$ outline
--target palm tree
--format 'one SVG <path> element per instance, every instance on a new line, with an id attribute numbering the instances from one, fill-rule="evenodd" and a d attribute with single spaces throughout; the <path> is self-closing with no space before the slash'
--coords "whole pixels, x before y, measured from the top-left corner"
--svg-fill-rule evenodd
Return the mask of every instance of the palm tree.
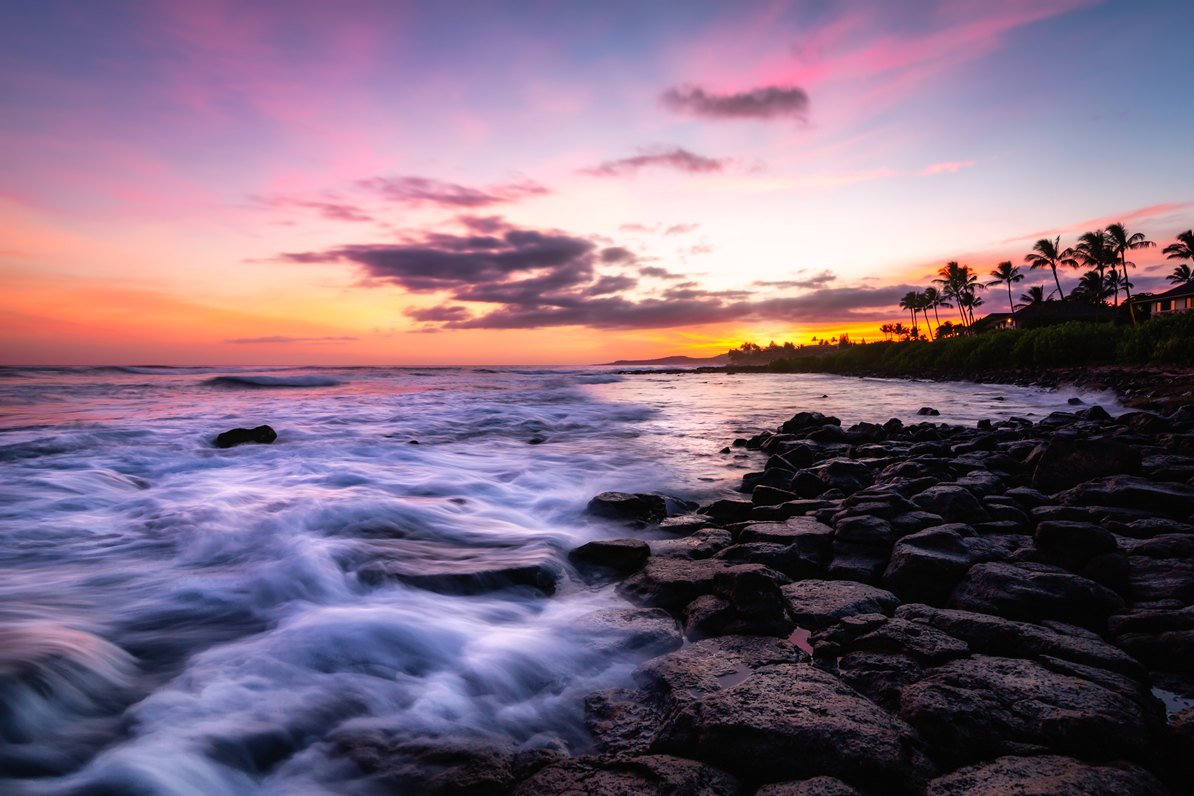
<path id="1" fill-rule="evenodd" d="M 935 287 L 930 286 L 925 289 L 922 294 L 924 297 L 928 308 L 933 310 L 936 323 L 939 331 L 941 323 L 936 309 L 941 306 L 951 306 L 945 302 L 944 298 Z M 927 322 L 927 313 L 926 315 L 926 324 Z"/>
<path id="2" fill-rule="evenodd" d="M 1026 309 L 1032 307 L 1036 309 L 1038 316 L 1043 315 L 1043 310 L 1046 300 L 1043 286 L 1034 286 L 1029 288 L 1027 292 L 1021 295 L 1020 299 L 1022 303 L 1016 306 L 1020 309 Z"/>
<path id="3" fill-rule="evenodd" d="M 1059 298 L 1064 296 L 1057 274 L 1057 267 L 1061 265 L 1076 267 L 1073 249 L 1067 248 L 1063 250 L 1060 247 L 1060 236 L 1052 240 L 1045 238 L 1040 239 L 1035 243 L 1031 252 L 1025 256 L 1024 260 L 1033 269 L 1049 267 L 1054 277 L 1057 291 Z"/>
<path id="4" fill-rule="evenodd" d="M 1097 271 L 1101 282 L 1105 284 L 1105 274 L 1106 268 L 1116 262 L 1117 258 L 1112 250 L 1110 238 L 1103 229 L 1085 233 L 1079 238 L 1079 242 L 1074 251 L 1077 260 L 1082 264 Z M 1095 304 L 1096 310 L 1096 320 L 1098 316 L 1097 311 L 1103 302 L 1105 295 Z"/>
<path id="5" fill-rule="evenodd" d="M 1006 283 L 1009 299 L 1009 306 L 1014 317 L 1015 309 L 1013 302 L 1011 289 L 1013 284 L 1024 280 L 1024 275 L 1019 273 L 1020 268 L 1012 265 L 1011 261 L 1005 261 L 998 264 L 996 269 L 992 270 L 989 275 L 995 278 L 990 282 L 986 283 L 988 287 Z"/>
<path id="6" fill-rule="evenodd" d="M 899 307 L 910 311 L 912 319 L 912 337 L 918 336 L 918 330 L 916 320 L 916 314 L 919 310 L 919 294 L 915 291 L 910 291 L 899 301 Z"/>
<path id="7" fill-rule="evenodd" d="M 1092 269 L 1084 273 L 1069 296 L 1070 300 L 1098 306 L 1103 302 L 1109 293 L 1108 281 L 1106 277 L 1100 275 L 1098 271 Z"/>
<path id="8" fill-rule="evenodd" d="M 1167 246 L 1162 250 L 1168 259 L 1186 259 L 1194 261 L 1194 230 L 1188 230 L 1176 236 L 1178 242 Z"/>
<path id="9" fill-rule="evenodd" d="M 897 322 L 892 328 L 894 336 L 906 338 L 910 335 L 910 331 L 901 324 Z"/>
<path id="10" fill-rule="evenodd" d="M 1189 265 L 1183 263 L 1176 266 L 1172 274 L 1165 279 L 1176 285 L 1179 285 L 1194 280 L 1194 273 Z"/>
<path id="11" fill-rule="evenodd" d="M 981 304 L 981 300 L 975 301 L 974 293 L 976 289 L 985 289 L 985 286 L 980 284 L 976 275 L 971 274 L 968 266 L 964 266 L 955 261 L 950 261 L 938 271 L 940 278 L 933 280 L 934 284 L 942 285 L 942 293 L 951 298 L 957 303 L 963 325 L 967 324 L 967 310 Z M 971 325 L 974 319 L 971 313 Z"/>
<path id="12" fill-rule="evenodd" d="M 1126 294 L 1130 312 L 1135 323 L 1134 309 L 1131 304 L 1131 296 L 1130 292 L 1131 284 L 1128 280 L 1128 268 L 1136 265 L 1126 260 L 1126 251 L 1131 250 L 1137 250 L 1157 246 L 1154 242 L 1147 240 L 1142 233 L 1129 234 L 1122 222 L 1108 225 L 1107 234 L 1112 244 L 1112 249 L 1119 257 L 1122 269 L 1123 279 L 1122 283 Z"/>

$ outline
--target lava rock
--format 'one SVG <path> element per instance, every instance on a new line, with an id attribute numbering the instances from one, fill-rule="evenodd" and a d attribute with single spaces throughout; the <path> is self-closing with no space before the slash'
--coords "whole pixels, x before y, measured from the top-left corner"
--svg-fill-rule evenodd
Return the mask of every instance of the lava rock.
<path id="1" fill-rule="evenodd" d="M 979 523 L 992 521 L 990 515 L 985 511 L 972 493 L 964 487 L 955 485 L 939 485 L 930 488 L 913 497 L 911 501 L 923 510 L 940 516 L 948 523 Z"/>
<path id="2" fill-rule="evenodd" d="M 617 586 L 616 592 L 628 601 L 643 607 L 659 607 L 677 613 L 699 596 L 716 593 L 714 582 L 717 576 L 725 573 L 752 572 L 766 568 L 753 564 L 739 565 L 717 560 L 662 559 L 653 557 L 643 568 Z M 775 581 L 777 588 L 789 582 L 788 578 L 777 572 L 770 572 L 769 577 Z"/>
<path id="3" fill-rule="evenodd" d="M 838 580 L 805 580 L 782 586 L 781 591 L 788 605 L 789 615 L 798 626 L 814 630 L 825 629 L 835 624 L 845 617 L 862 614 L 882 614 L 890 616 L 899 604 L 899 599 L 890 592 L 860 583 Z"/>
<path id="4" fill-rule="evenodd" d="M 617 757 L 580 756 L 549 765 L 518 785 L 513 796 L 562 796 L 576 794 L 594 796 L 739 796 L 740 784 L 732 775 L 695 761 L 661 755 L 647 755 L 627 758 Z"/>
<path id="5" fill-rule="evenodd" d="M 1108 615 L 1124 610 L 1124 601 L 1116 594 L 1102 585 L 1057 568 L 1031 564 L 1012 564 L 993 562 L 974 565 L 950 596 L 948 607 L 994 615 L 1018 621 L 1038 622 L 1048 618 L 1092 628 L 1102 627 Z"/>
<path id="6" fill-rule="evenodd" d="M 578 564 L 592 566 L 604 567 L 624 572 L 633 572 L 640 568 L 650 556 L 651 552 L 647 543 L 637 539 L 624 539 L 593 541 L 573 549 L 568 555 L 569 559 Z"/>
<path id="7" fill-rule="evenodd" d="M 900 706 L 900 693 L 904 687 L 921 679 L 924 675 L 924 668 L 909 656 L 900 653 L 878 652 L 851 652 L 840 657 L 837 663 L 838 675 L 842 681 L 891 713 L 898 713 Z"/>
<path id="8" fill-rule="evenodd" d="M 873 484 L 874 480 L 870 470 L 867 466 L 850 460 L 835 459 L 820 467 L 818 475 L 828 488 L 841 490 L 845 495 L 850 495 Z"/>
<path id="9" fill-rule="evenodd" d="M 1138 766 L 1119 761 L 1103 765 L 1095 765 L 1069 757 L 1054 755 L 1029 757 L 1005 756 L 992 761 L 966 767 L 931 781 L 925 791 L 925 796 L 1007 796 L 1011 794 L 1030 794 L 1034 796 L 1169 796 L 1169 791 L 1149 773 Z"/>
<path id="10" fill-rule="evenodd" d="M 925 677 L 901 690 L 899 715 L 914 727 L 931 745 L 937 758 L 954 766 L 1028 749 L 1078 755 L 1095 760 L 1146 759 L 1152 727 L 1140 706 L 1127 697 L 1082 678 L 1055 673 L 1036 662 L 999 657 L 977 656 L 950 662 L 926 673 Z"/>
<path id="11" fill-rule="evenodd" d="M 1107 476 L 1122 475 L 1141 476 L 1142 457 L 1139 451 L 1121 442 L 1108 439 L 1088 440 L 1055 436 L 1038 462 L 1031 483 L 1032 488 L 1046 494 L 1052 494 L 1073 488 L 1084 482 Z"/>
<path id="12" fill-rule="evenodd" d="M 586 512 L 592 516 L 640 526 L 658 522 L 666 517 L 666 503 L 663 497 L 642 493 L 604 492 L 593 498 L 588 504 Z"/>
<path id="13" fill-rule="evenodd" d="M 718 528 L 703 528 L 692 533 L 686 537 L 650 542 L 651 554 L 657 558 L 673 558 L 699 560 L 712 558 L 717 552 L 732 545 L 732 537 L 729 532 Z"/>
<path id="14" fill-rule="evenodd" d="M 1163 483 L 1153 482 L 1141 477 L 1122 475 L 1093 479 L 1057 495 L 1059 502 L 1067 506 L 1106 506 L 1136 508 L 1145 508 L 1164 513 L 1176 519 L 1185 521 L 1194 511 L 1194 487 L 1175 483 Z"/>
<path id="15" fill-rule="evenodd" d="M 917 415 L 924 416 L 939 416 L 940 412 L 934 408 L 928 407 L 922 407 L 917 411 Z"/>
<path id="16" fill-rule="evenodd" d="M 774 782 L 830 775 L 861 788 L 874 788 L 893 794 L 917 794 L 934 771 L 912 729 L 828 674 L 808 664 L 776 664 L 753 669 L 742 681 L 694 700 L 668 716 L 656 736 L 651 749 L 698 759 L 755 781 Z"/>
<path id="17" fill-rule="evenodd" d="M 1045 656 L 1109 670 L 1141 681 L 1146 677 L 1144 667 L 1128 654 L 1104 641 L 1095 634 L 1064 633 L 1049 627 L 967 611 L 935 608 L 919 604 L 899 605 L 894 616 L 910 621 L 927 624 L 966 643 L 973 652 L 987 655 L 1042 660 Z"/>
<path id="18" fill-rule="evenodd" d="M 807 780 L 770 784 L 764 786 L 755 792 L 754 796 L 860 796 L 859 792 L 838 779 L 830 777 L 815 777 Z"/>
<path id="19" fill-rule="evenodd" d="M 266 424 L 252 429 L 238 428 L 221 433 L 216 437 L 215 445 L 220 448 L 225 449 L 248 443 L 268 444 L 274 442 L 277 437 L 276 431 Z"/>

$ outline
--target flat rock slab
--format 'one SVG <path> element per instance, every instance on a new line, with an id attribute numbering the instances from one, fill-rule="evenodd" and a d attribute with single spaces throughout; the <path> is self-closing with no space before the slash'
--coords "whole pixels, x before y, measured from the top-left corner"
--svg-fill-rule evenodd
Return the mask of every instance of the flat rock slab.
<path id="1" fill-rule="evenodd" d="M 572 626 L 575 631 L 589 640 L 600 650 L 609 652 L 628 651 L 657 656 L 680 648 L 684 644 L 680 624 L 669 614 L 660 608 L 639 608 L 635 609 L 610 609 L 591 612 L 576 619 Z"/>
<path id="2" fill-rule="evenodd" d="M 1107 616 L 1124 610 L 1124 602 L 1117 594 L 1101 585 L 1063 570 L 1039 565 L 1015 565 L 991 562 L 974 565 L 950 596 L 948 607 L 993 615 L 1019 621 L 1036 622 L 1047 619 L 1059 620 L 1090 628 L 1101 628 Z"/>
<path id="3" fill-rule="evenodd" d="M 652 743 L 652 750 L 698 759 L 747 779 L 765 783 L 830 775 L 858 788 L 893 794 L 918 794 L 934 771 L 915 732 L 901 720 L 892 716 L 832 676 L 808 664 L 778 664 L 755 669 L 742 681 L 693 701 L 668 716 Z"/>
<path id="4" fill-rule="evenodd" d="M 652 700 L 674 708 L 720 690 L 745 679 L 755 670 L 770 665 L 803 663 L 809 660 L 808 654 L 786 640 L 767 637 L 745 636 L 726 636 L 692 643 L 677 651 L 645 662 L 639 666 L 634 675 L 636 681 Z"/>
<path id="5" fill-rule="evenodd" d="M 610 568 L 624 572 L 632 572 L 640 568 L 651 555 L 650 547 L 646 542 L 631 538 L 593 541 L 575 548 L 567 555 L 575 564 Z"/>
<path id="6" fill-rule="evenodd" d="M 1129 763 L 1117 762 L 1105 765 L 1092 765 L 1070 757 L 1046 755 L 1034 757 L 1002 757 L 993 761 L 964 768 L 930 782 L 924 796 L 1009 796 L 1016 793 L 1025 796 L 1169 796 L 1169 792 L 1148 772 Z"/>
<path id="7" fill-rule="evenodd" d="M 1092 440 L 1055 437 L 1049 443 L 1048 447 L 1037 463 L 1031 484 L 1032 488 L 1044 494 L 1052 494 L 1073 488 L 1084 482 L 1103 477 L 1118 475 L 1141 476 L 1142 458 L 1140 452 L 1124 443 L 1108 439 Z"/>
<path id="8" fill-rule="evenodd" d="M 731 545 L 733 540 L 729 531 L 716 528 L 704 528 L 693 532 L 686 537 L 650 542 L 650 554 L 658 558 L 665 558 L 699 560 L 710 558 L 721 550 Z"/>
<path id="9" fill-rule="evenodd" d="M 1047 656 L 1108 670 L 1141 680 L 1145 677 L 1144 667 L 1132 657 L 1093 634 L 1067 634 L 1049 627 L 1023 622 L 1012 621 L 995 616 L 961 610 L 937 609 L 926 605 L 910 604 L 896 608 L 895 617 L 929 625 L 967 643 L 973 652 L 995 656 L 1037 659 Z"/>
<path id="10" fill-rule="evenodd" d="M 901 690 L 899 714 L 931 744 L 937 758 L 955 765 L 1028 750 L 1081 755 L 1089 760 L 1140 759 L 1148 756 L 1150 728 L 1142 707 L 1126 696 L 1083 678 L 1053 672 L 1036 662 L 999 657 L 977 656 L 948 663 L 926 673 L 925 677 Z"/>
<path id="11" fill-rule="evenodd" d="M 891 592 L 864 584 L 850 581 L 810 580 L 801 581 L 781 587 L 781 591 L 788 604 L 789 614 L 798 626 L 812 630 L 828 628 L 847 616 L 880 613 L 890 616 L 901 601 Z"/>
<path id="12" fill-rule="evenodd" d="M 1156 482 L 1140 477 L 1120 475 L 1092 480 L 1057 495 L 1058 502 L 1068 506 L 1107 506 L 1145 509 L 1164 513 L 1180 521 L 1186 521 L 1194 512 L 1194 487 L 1178 483 Z"/>
<path id="13" fill-rule="evenodd" d="M 838 779 L 830 777 L 816 777 L 808 780 L 769 784 L 764 786 L 755 792 L 754 796 L 861 796 L 857 791 Z"/>
<path id="14" fill-rule="evenodd" d="M 740 796 L 740 784 L 735 778 L 724 772 L 695 761 L 660 755 L 623 758 L 581 756 L 547 766 L 514 789 L 514 796 Z"/>
<path id="15" fill-rule="evenodd" d="M 754 564 L 737 564 L 716 560 L 689 560 L 677 558 L 652 558 L 642 569 L 617 586 L 617 594 L 641 607 L 658 607 L 677 613 L 699 596 L 716 593 L 715 582 L 719 574 L 750 571 L 767 568 Z M 789 581 L 786 577 L 775 571 L 774 576 L 779 586 Z"/>

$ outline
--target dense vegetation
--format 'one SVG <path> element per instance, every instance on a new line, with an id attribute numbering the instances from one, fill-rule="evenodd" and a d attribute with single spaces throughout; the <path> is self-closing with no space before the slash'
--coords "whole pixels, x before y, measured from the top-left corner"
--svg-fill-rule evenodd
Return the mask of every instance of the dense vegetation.
<path id="1" fill-rule="evenodd" d="M 1074 322 L 1030 330 L 1001 330 L 973 336 L 947 337 L 930 342 L 917 340 L 841 346 L 820 357 L 776 359 L 767 368 L 776 372 L 823 372 L 838 373 L 865 372 L 890 375 L 944 374 L 1111 364 L 1126 365 L 1175 365 L 1194 366 L 1194 311 L 1158 316 L 1135 326 Z"/>

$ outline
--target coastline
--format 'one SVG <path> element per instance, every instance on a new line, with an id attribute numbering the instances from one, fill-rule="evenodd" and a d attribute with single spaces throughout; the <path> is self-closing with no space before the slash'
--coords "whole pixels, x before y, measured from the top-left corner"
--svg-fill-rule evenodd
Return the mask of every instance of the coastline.
<path id="1" fill-rule="evenodd" d="M 578 567 L 618 581 L 617 592 L 636 607 L 602 612 L 598 620 L 625 644 L 670 648 L 635 669 L 636 688 L 593 692 L 585 698 L 586 721 L 600 754 L 553 763 L 524 781 L 515 793 L 536 796 L 604 777 L 653 793 L 668 792 L 654 782 L 705 784 L 710 794 L 930 794 L 950 796 L 1037 787 L 1039 793 L 1175 795 L 1190 778 L 1194 737 L 1194 408 L 1169 408 L 1170 418 L 1138 410 L 1113 418 L 1098 406 L 1083 406 L 1039 420 L 982 421 L 974 428 L 932 423 L 859 423 L 846 430 L 836 418 L 802 411 L 776 428 L 732 443 L 754 457 L 760 469 L 743 476 L 742 499 L 720 500 L 691 514 L 668 517 L 658 495 L 603 493 L 590 502 L 589 513 L 631 536 L 589 543 L 569 555 Z M 1149 392 L 1173 373 L 1114 369 L 1052 370 L 1058 384 L 1083 375 L 1092 387 Z"/>
<path id="2" fill-rule="evenodd" d="M 909 381 L 962 382 L 1042 387 L 1052 389 L 1067 385 L 1085 389 L 1114 391 L 1126 407 L 1166 413 L 1194 402 L 1194 368 L 1182 367 L 1116 366 L 1101 366 L 981 371 L 966 370 L 908 373 L 856 368 L 843 371 L 812 371 L 853 378 L 879 378 Z M 690 369 L 624 370 L 613 371 L 619 375 L 698 375 L 719 374 L 786 373 L 761 365 L 742 366 L 728 365 L 719 367 L 703 367 Z"/>

